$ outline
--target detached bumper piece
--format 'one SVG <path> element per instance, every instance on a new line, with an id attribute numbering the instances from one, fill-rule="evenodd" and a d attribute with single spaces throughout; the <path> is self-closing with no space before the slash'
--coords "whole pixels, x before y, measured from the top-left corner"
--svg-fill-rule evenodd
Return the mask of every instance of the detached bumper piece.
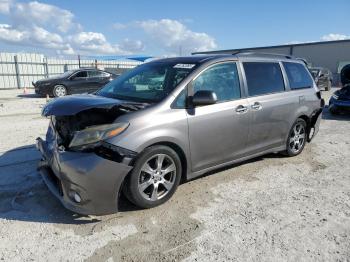
<path id="1" fill-rule="evenodd" d="M 308 131 L 308 135 L 309 133 L 307 140 L 309 143 L 315 137 L 319 130 L 319 128 L 322 116 L 322 112 L 324 107 L 324 100 L 322 99 L 321 103 L 321 107 L 319 110 L 315 111 L 311 117 L 311 121 L 309 130 Z"/>
<path id="2" fill-rule="evenodd" d="M 123 180 L 132 167 L 125 163 L 120 163 L 106 159 L 92 152 L 88 153 L 61 151 L 55 147 L 51 147 L 48 143 L 40 138 L 37 138 L 37 149 L 42 153 L 42 159 L 39 163 L 38 170 L 48 188 L 53 194 L 68 209 L 79 214 L 94 215 L 102 215 L 114 213 L 118 211 L 118 199 Z"/>

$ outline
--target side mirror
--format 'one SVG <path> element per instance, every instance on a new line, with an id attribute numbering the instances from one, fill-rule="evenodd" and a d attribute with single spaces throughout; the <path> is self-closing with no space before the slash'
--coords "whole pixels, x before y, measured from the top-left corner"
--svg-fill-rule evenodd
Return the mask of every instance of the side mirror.
<path id="1" fill-rule="evenodd" d="M 208 90 L 198 90 L 194 95 L 192 99 L 192 104 L 195 106 L 201 106 L 215 104 L 217 101 L 217 96 L 215 92 Z"/>

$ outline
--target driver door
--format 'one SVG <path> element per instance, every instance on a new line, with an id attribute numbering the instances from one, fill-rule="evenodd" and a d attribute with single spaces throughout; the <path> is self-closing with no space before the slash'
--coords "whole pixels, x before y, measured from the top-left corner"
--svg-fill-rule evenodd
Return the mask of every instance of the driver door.
<path id="1" fill-rule="evenodd" d="M 189 137 L 191 156 L 192 170 L 197 171 L 242 157 L 246 155 L 246 147 L 249 130 L 249 119 L 248 100 L 241 97 L 241 87 L 236 62 L 226 62 L 212 65 L 199 74 L 191 83 L 189 89 L 193 95 L 198 90 L 209 90 L 215 92 L 218 100 L 216 104 L 197 107 L 188 110 Z"/>
<path id="2" fill-rule="evenodd" d="M 75 94 L 77 94 L 87 92 L 89 91 L 89 87 L 87 82 L 88 74 L 86 70 L 84 70 L 77 72 L 75 75 L 71 77 L 69 84 L 70 89 L 70 93 Z"/>

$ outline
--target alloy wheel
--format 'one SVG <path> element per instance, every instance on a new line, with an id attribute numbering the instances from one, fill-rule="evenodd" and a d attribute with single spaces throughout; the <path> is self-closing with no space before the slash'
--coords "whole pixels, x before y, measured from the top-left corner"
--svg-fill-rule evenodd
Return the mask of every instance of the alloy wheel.
<path id="1" fill-rule="evenodd" d="M 54 92 L 55 96 L 57 97 L 61 97 L 66 95 L 67 93 L 66 87 L 62 85 L 57 85 L 56 87 L 55 85 Z"/>
<path id="2" fill-rule="evenodd" d="M 173 187 L 175 183 L 176 173 L 176 166 L 174 161 L 169 155 L 163 154 L 157 154 L 146 160 L 141 169 L 139 174 L 139 178 L 138 189 L 141 196 L 147 200 L 153 201 L 157 201 L 165 196 L 170 192 Z"/>
<path id="3" fill-rule="evenodd" d="M 305 140 L 306 134 L 304 125 L 300 123 L 297 123 L 294 127 L 290 135 L 289 142 L 289 146 L 291 151 L 296 154 L 297 153 L 302 150 Z"/>

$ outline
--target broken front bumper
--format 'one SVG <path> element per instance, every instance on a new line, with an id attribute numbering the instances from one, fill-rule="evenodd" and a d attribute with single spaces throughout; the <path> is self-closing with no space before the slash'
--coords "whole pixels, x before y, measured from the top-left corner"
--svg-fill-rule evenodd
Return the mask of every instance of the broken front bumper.
<path id="1" fill-rule="evenodd" d="M 132 167 L 124 163 L 120 163 L 105 159 L 93 153 L 86 153 L 62 151 L 38 137 L 37 142 L 37 147 L 40 151 L 42 155 L 42 159 L 39 163 L 38 169 L 44 181 L 50 190 L 61 202 L 66 208 L 81 214 L 98 215 L 103 215 L 117 212 L 119 193 L 124 179 Z"/>

